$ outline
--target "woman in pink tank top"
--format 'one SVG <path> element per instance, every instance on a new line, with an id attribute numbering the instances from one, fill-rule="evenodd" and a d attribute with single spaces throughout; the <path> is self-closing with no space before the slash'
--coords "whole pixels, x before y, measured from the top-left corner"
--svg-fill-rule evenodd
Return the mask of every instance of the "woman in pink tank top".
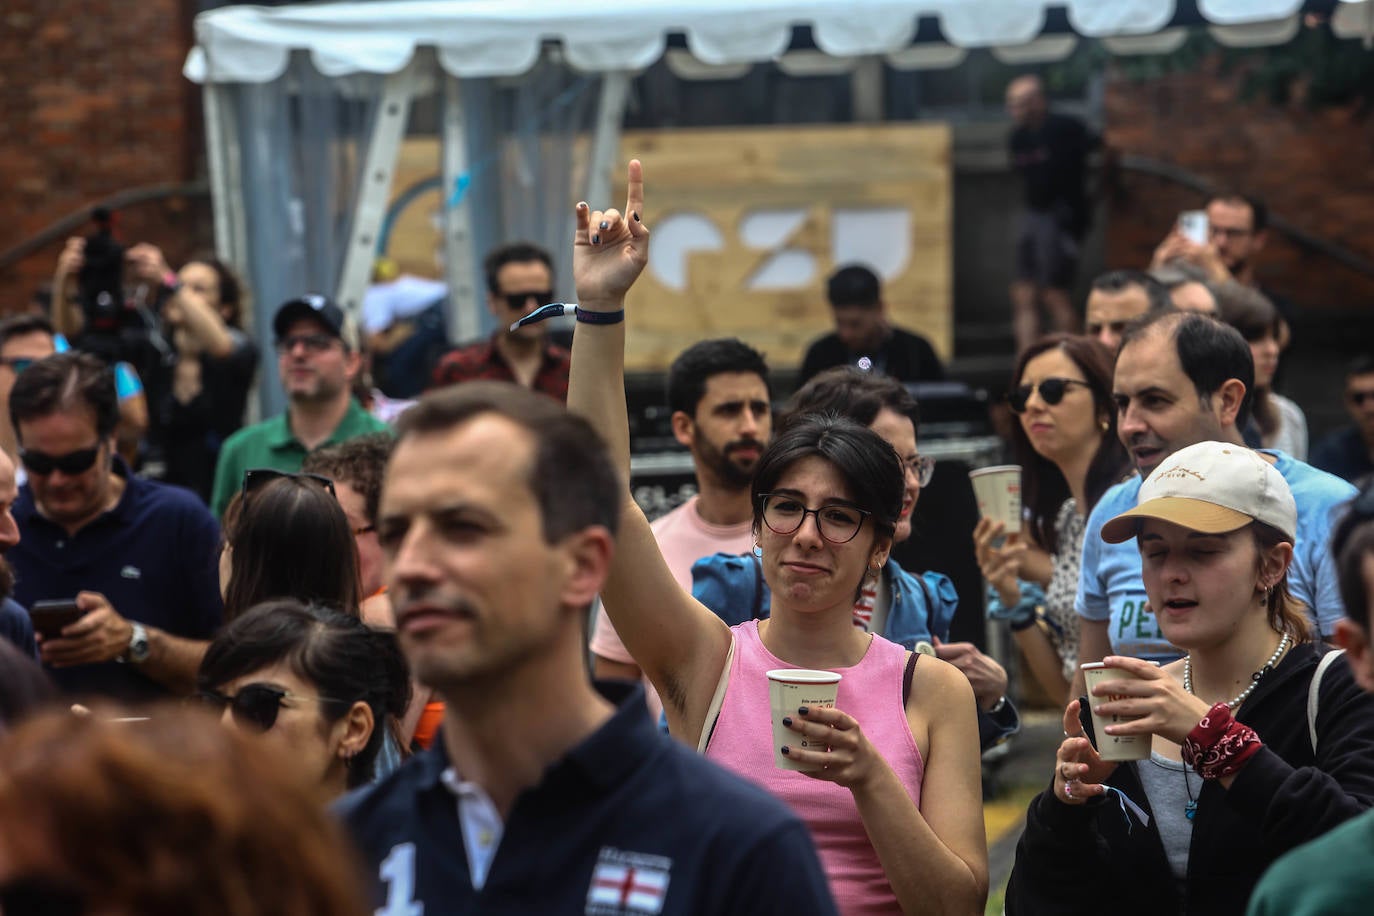
<path id="1" fill-rule="evenodd" d="M 853 606 L 862 586 L 886 561 L 903 502 L 905 471 L 893 448 L 870 428 L 830 415 L 808 414 L 790 421 L 756 463 L 753 485 L 755 548 L 772 595 L 771 617 L 730 628 L 674 582 L 641 511 L 627 495 L 614 563 L 602 592 L 603 603 L 627 649 L 658 688 L 672 733 L 693 744 L 709 729 L 708 756 L 779 794 L 809 823 L 837 903 L 844 913 L 974 913 L 983 909 L 988 883 L 974 698 L 968 681 L 956 668 L 929 656 L 911 669 L 910 701 L 903 703 L 905 649 L 853 626 Z M 578 207 L 574 270 L 580 311 L 615 315 L 648 258 L 640 165 L 632 161 L 627 215 Z M 624 324 L 613 318 L 580 322 L 574 342 L 568 406 L 588 417 L 607 440 L 627 480 L 629 468 L 628 422 L 624 392 Z M 787 722 L 796 739 L 784 746 L 786 756 L 819 769 L 799 772 L 775 769 L 766 675 L 768 668 L 825 669 L 842 674 L 834 709 L 798 709 Z M 733 645 L 727 686 L 718 716 L 706 720 Z"/>

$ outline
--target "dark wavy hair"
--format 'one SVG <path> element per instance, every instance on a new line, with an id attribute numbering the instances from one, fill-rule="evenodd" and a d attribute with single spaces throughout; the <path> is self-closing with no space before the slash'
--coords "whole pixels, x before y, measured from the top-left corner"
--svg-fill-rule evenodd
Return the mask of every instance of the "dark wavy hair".
<path id="1" fill-rule="evenodd" d="M 1365 580 L 1362 564 L 1365 555 L 1374 555 L 1374 479 L 1370 479 L 1348 506 L 1331 537 L 1331 549 L 1336 562 L 1339 589 L 1344 603 L 1346 615 L 1353 621 L 1366 629 L 1370 626 L 1369 613 L 1371 595 Z"/>
<path id="2" fill-rule="evenodd" d="M 767 364 L 763 354 L 736 338 L 717 338 L 697 342 L 680 353 L 669 367 L 666 389 L 669 411 L 682 411 L 695 419 L 696 410 L 705 393 L 709 378 L 722 373 L 750 373 L 758 375 L 763 382 L 771 400 L 772 392 Z"/>
<path id="3" fill-rule="evenodd" d="M 1100 435 L 1100 442 L 1088 467 L 1084 495 L 1086 505 L 1077 507 L 1084 515 L 1088 514 L 1108 488 L 1123 478 L 1130 466 L 1129 456 L 1117 435 L 1117 414 L 1112 400 L 1113 354 L 1098 340 L 1084 336 L 1052 333 L 1037 340 L 1019 358 L 1013 376 L 1013 386 L 1018 385 L 1028 363 L 1036 357 L 1052 350 L 1059 350 L 1078 367 L 1090 387 L 1095 409 L 1107 418 L 1108 426 Z M 1067 481 L 1057 465 L 1034 450 L 1020 422 L 1012 423 L 1012 437 L 1015 456 L 1022 469 L 1023 504 L 1029 511 L 1031 532 L 1039 544 L 1053 554 L 1060 548 L 1054 522 L 1060 507 L 1071 494 Z"/>
<path id="4" fill-rule="evenodd" d="M 233 511 L 225 510 L 223 539 L 232 551 L 230 576 L 224 600 L 224 618 L 229 622 L 255 604 L 271 599 L 288 598 L 329 606 L 356 617 L 360 612 L 360 584 L 356 544 L 347 517 L 333 495 L 311 478 L 285 477 L 273 480 L 246 496 Z"/>
<path id="5" fill-rule="evenodd" d="M 17 377 L 9 397 L 9 408 L 13 426 L 17 434 L 22 421 L 33 420 L 85 406 L 94 416 L 97 436 L 103 441 L 114 434 L 120 418 L 115 382 L 111 368 L 98 358 L 88 353 L 74 351 L 54 354 L 37 361 Z"/>
<path id="6" fill-rule="evenodd" d="M 228 308 L 229 314 L 226 319 L 226 323 L 235 328 L 242 329 L 243 297 L 242 285 L 234 270 L 227 264 L 211 253 L 190 258 L 187 262 L 204 264 L 216 274 L 220 299 L 216 312 Z"/>
<path id="7" fill-rule="evenodd" d="M 910 418 L 914 429 L 919 430 L 919 410 L 917 401 L 901 383 L 888 376 L 869 373 L 852 366 L 843 366 L 826 370 L 816 375 L 791 396 L 783 414 L 778 420 L 779 427 L 784 426 L 794 417 L 811 412 L 830 413 L 847 417 L 864 426 L 870 426 L 884 407 Z"/>
<path id="8" fill-rule="evenodd" d="M 348 761 L 347 785 L 352 788 L 369 782 L 387 730 L 404 715 L 411 696 L 409 669 L 393 632 L 370 628 L 357 618 L 323 606 L 288 599 L 258 603 L 221 629 L 211 642 L 198 671 L 197 685 L 200 690 L 215 690 L 232 681 L 280 663 L 315 687 L 322 700 L 319 706 L 323 721 L 329 725 L 343 717 L 356 702 L 365 702 L 372 711 L 375 726 L 363 750 Z"/>
<path id="9" fill-rule="evenodd" d="M 800 460 L 810 457 L 820 457 L 835 467 L 844 479 L 858 507 L 871 513 L 870 520 L 876 536 L 892 538 L 901 508 L 905 487 L 905 470 L 893 447 L 873 431 L 849 418 L 829 413 L 809 413 L 794 418 L 778 434 L 759 460 L 751 486 L 755 533 L 762 530 L 762 504 L 760 494 L 771 492 L 789 469 Z"/>

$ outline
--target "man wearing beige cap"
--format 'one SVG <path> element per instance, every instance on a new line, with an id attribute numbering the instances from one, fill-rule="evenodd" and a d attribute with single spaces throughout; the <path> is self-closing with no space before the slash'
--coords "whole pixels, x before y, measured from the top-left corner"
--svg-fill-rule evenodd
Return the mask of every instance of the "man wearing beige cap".
<path id="1" fill-rule="evenodd" d="M 1116 365 L 1113 394 L 1118 410 L 1118 434 L 1132 456 L 1139 475 L 1108 490 L 1091 513 L 1086 526 L 1076 610 L 1081 619 L 1080 662 L 1097 662 L 1109 653 L 1168 663 L 1181 653 L 1163 637 L 1142 586 L 1140 556 L 1134 544 L 1107 545 L 1101 536 L 1106 521 L 1136 506 L 1142 480 L 1178 449 L 1209 439 L 1243 446 L 1240 430 L 1249 416 L 1254 369 L 1248 345 L 1235 329 L 1197 313 L 1150 313 L 1126 331 Z M 1292 595 L 1307 606 L 1309 616 L 1322 635 L 1330 635 L 1343 613 L 1327 545 L 1336 512 L 1354 493 L 1353 486 L 1280 452 L 1260 451 L 1290 485 L 1298 510 L 1294 560 L 1289 575 Z M 1082 677 L 1078 677 L 1073 696 L 1081 693 Z"/>

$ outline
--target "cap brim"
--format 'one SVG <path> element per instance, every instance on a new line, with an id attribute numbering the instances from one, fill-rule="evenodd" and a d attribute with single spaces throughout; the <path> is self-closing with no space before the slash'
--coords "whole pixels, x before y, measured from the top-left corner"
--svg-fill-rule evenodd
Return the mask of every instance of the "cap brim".
<path id="1" fill-rule="evenodd" d="M 1212 534 L 1226 533 L 1240 529 L 1254 521 L 1251 517 L 1235 510 L 1206 501 L 1184 497 L 1159 497 L 1148 501 L 1108 521 L 1102 528 L 1102 539 L 1109 543 L 1122 543 L 1136 536 L 1141 520 L 1154 519 L 1172 523 L 1190 530 Z"/>

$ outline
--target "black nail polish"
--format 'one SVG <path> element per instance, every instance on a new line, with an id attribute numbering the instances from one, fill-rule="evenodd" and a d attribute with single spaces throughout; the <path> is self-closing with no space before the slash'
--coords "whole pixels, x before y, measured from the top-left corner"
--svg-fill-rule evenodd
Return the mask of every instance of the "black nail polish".
<path id="1" fill-rule="evenodd" d="M 609 227 L 609 221 L 603 221 L 599 224 L 599 228 L 603 231 L 607 230 Z"/>
<path id="2" fill-rule="evenodd" d="M 785 717 L 781 720 L 784 726 L 790 726 L 793 720 L 789 717 Z"/>
<path id="3" fill-rule="evenodd" d="M 640 222 L 640 217 L 637 211 L 632 213 L 633 218 L 636 222 Z"/>
<path id="4" fill-rule="evenodd" d="M 785 756 L 790 755 L 790 746 L 781 746 L 781 753 Z"/>
<path id="5" fill-rule="evenodd" d="M 599 235 L 593 235 L 591 238 L 591 244 L 599 244 Z"/>
<path id="6" fill-rule="evenodd" d="M 809 713 L 808 707 L 803 706 L 798 708 L 799 715 L 805 716 Z"/>

